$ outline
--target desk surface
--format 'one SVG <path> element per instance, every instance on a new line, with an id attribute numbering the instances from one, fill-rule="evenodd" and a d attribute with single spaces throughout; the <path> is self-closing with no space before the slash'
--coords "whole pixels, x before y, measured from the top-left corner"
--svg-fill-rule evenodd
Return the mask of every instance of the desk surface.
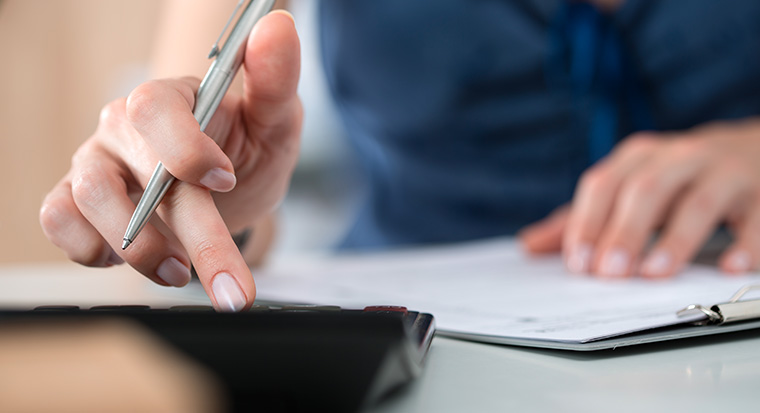
<path id="1" fill-rule="evenodd" d="M 731 339 L 702 339 L 590 353 L 539 350 L 490 345 L 440 338 L 434 340 L 426 369 L 422 377 L 398 395 L 373 409 L 372 413 L 409 412 L 602 412 L 610 411 L 623 412 L 671 411 L 688 412 L 757 411 L 760 400 L 760 332 L 739 334 Z"/>
<path id="2" fill-rule="evenodd" d="M 664 411 L 703 412 L 755 410 L 760 403 L 760 332 L 744 332 L 725 337 L 702 338 L 598 352 L 584 353 L 519 348 L 468 342 L 437 337 L 433 342 L 425 371 L 419 379 L 369 411 L 373 413 L 409 412 L 464 412 L 545 411 L 580 412 L 613 411 L 621 412 Z M 178 289 L 155 286 L 126 267 L 106 270 L 89 269 L 66 263 L 58 264 L 0 267 L 0 305 L 30 307 L 41 304 L 124 304 L 172 305 L 182 303 L 207 303 L 198 287 Z"/>

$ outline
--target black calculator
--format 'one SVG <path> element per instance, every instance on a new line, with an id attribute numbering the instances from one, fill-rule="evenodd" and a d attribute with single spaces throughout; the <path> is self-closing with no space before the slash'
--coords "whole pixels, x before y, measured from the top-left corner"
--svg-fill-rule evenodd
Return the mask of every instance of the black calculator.
<path id="1" fill-rule="evenodd" d="M 420 374 L 435 330 L 433 316 L 394 306 L 377 306 L 360 309 L 346 309 L 334 306 L 268 306 L 254 305 L 250 310 L 238 313 L 217 313 L 209 306 L 176 306 L 164 309 L 133 305 L 129 306 L 99 306 L 83 309 L 73 306 L 42 306 L 30 311 L 0 310 L 0 323 L 7 321 L 21 321 L 126 318 L 137 322 L 177 349 L 213 371 L 226 387 L 232 411 L 295 412 L 354 412 L 363 410 Z"/>

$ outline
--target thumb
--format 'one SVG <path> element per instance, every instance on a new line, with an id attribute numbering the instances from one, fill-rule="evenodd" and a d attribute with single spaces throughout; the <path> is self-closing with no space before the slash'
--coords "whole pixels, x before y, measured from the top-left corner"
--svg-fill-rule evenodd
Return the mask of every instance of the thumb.
<path id="1" fill-rule="evenodd" d="M 276 127 L 288 122 L 288 118 L 293 112 L 293 105 L 297 103 L 297 89 L 300 72 L 300 43 L 292 15 L 283 10 L 275 10 L 262 18 L 255 26 L 248 40 L 244 62 L 244 103 L 247 122 L 250 130 Z"/>

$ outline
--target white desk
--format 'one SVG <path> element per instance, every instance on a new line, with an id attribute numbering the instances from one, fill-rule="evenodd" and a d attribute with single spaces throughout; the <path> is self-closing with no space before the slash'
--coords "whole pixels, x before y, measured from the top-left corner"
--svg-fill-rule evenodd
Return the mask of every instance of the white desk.
<path id="1" fill-rule="evenodd" d="M 757 411 L 760 407 L 760 332 L 745 332 L 735 336 L 697 339 L 592 353 L 550 351 L 490 345 L 438 338 L 433 343 L 423 376 L 383 403 L 370 409 L 370 413 L 411 412 L 599 412 L 606 411 L 629 412 L 666 411 L 690 412 Z M 187 290 L 155 286 L 126 267 L 106 270 L 88 269 L 71 264 L 59 264 L 0 267 L 0 306 L 32 307 L 41 304 L 124 304 L 171 305 L 183 303 L 208 303 L 195 285 Z"/>
<path id="2" fill-rule="evenodd" d="M 434 340 L 424 375 L 395 397 L 376 407 L 372 412 L 480 412 L 687 412 L 756 411 L 760 410 L 760 333 L 745 334 L 734 340 L 697 339 L 690 342 L 669 343 L 595 353 L 580 353 L 512 348 L 438 338 Z"/>

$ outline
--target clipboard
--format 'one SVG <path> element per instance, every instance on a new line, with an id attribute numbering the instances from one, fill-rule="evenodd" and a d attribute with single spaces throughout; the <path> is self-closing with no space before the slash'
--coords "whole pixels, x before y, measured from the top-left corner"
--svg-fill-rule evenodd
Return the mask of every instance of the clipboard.
<path id="1" fill-rule="evenodd" d="M 437 335 L 488 343 L 578 351 L 592 351 L 760 328 L 760 298 L 746 296 L 748 292 L 760 289 L 760 273 L 726 277 L 714 267 L 696 264 L 688 267 L 676 277 L 656 282 L 639 278 L 605 281 L 586 276 L 575 276 L 567 273 L 559 256 L 536 259 L 525 256 L 514 239 L 497 239 L 457 245 L 346 255 L 283 259 L 257 275 L 258 299 L 276 303 L 330 304 L 350 308 L 376 303 L 400 305 L 434 314 L 438 321 Z"/>
<path id="2" fill-rule="evenodd" d="M 729 333 L 756 329 L 760 329 L 760 299 L 740 300 L 748 293 L 752 291 L 760 291 L 760 284 L 752 284 L 740 288 L 728 301 L 708 306 L 704 306 L 700 304 L 691 304 L 677 312 L 678 317 L 688 317 L 697 314 L 702 314 L 697 320 L 691 319 L 681 324 L 647 330 L 606 338 L 579 343 L 548 341 L 507 337 L 501 337 L 442 331 L 436 334 L 453 338 L 486 342 L 496 344 L 510 345 L 561 350 L 584 351 L 611 350 L 622 347 Z"/>

